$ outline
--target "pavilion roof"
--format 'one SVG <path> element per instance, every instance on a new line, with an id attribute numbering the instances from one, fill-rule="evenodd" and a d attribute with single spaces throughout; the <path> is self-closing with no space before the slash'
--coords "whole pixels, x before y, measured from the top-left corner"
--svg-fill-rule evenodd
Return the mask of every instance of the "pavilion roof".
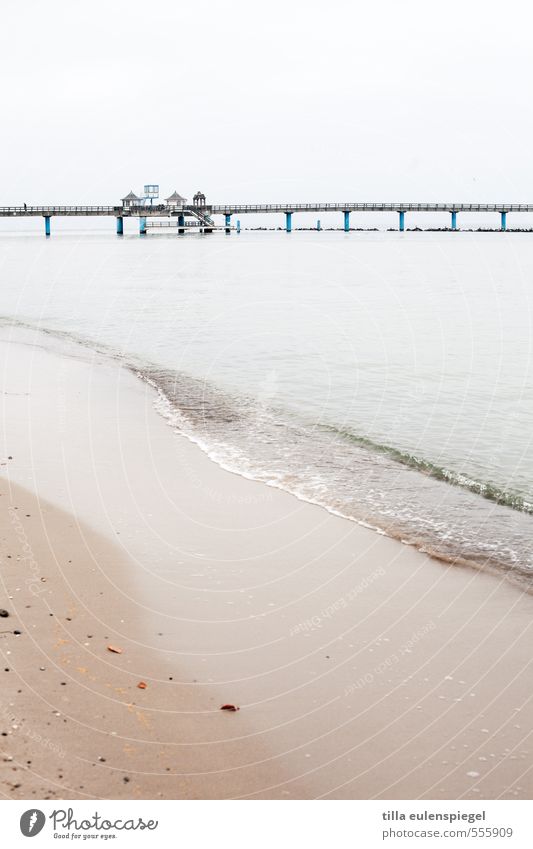
<path id="1" fill-rule="evenodd" d="M 174 191 L 169 197 L 165 199 L 167 201 L 165 202 L 173 201 L 180 202 L 184 202 L 187 200 L 176 191 Z"/>

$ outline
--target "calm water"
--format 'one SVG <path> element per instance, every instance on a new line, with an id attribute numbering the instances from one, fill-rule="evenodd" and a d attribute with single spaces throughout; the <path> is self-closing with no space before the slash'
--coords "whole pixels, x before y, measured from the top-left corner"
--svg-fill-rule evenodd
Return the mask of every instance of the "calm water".
<path id="1" fill-rule="evenodd" d="M 94 232 L 54 235 L 51 239 L 19 233 L 0 235 L 0 315 L 57 331 L 120 354 L 160 389 L 159 411 L 223 465 L 286 489 L 349 517 L 372 524 L 447 559 L 459 558 L 509 569 L 526 579 L 533 574 L 533 451 L 533 370 L 532 341 L 533 236 L 528 234 L 414 233 L 259 233 L 179 237 L 169 234 L 118 237 Z"/>

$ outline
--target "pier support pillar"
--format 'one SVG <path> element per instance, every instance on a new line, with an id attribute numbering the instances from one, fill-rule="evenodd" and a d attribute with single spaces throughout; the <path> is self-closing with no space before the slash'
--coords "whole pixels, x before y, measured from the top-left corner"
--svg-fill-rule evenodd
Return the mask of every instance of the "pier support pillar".
<path id="1" fill-rule="evenodd" d="M 49 237 L 51 232 L 50 222 L 51 220 L 50 216 L 45 216 L 45 236 Z"/>
<path id="2" fill-rule="evenodd" d="M 178 217 L 178 234 L 184 234 L 185 232 L 185 218 L 183 214 L 181 212 Z"/>
<path id="3" fill-rule="evenodd" d="M 405 212 L 403 211 L 399 211 L 399 229 L 402 233 L 403 232 L 405 228 Z"/>
<path id="4" fill-rule="evenodd" d="M 457 215 L 456 211 L 452 211 L 451 214 L 451 229 L 456 231 L 457 227 Z"/>
<path id="5" fill-rule="evenodd" d="M 240 233 L 241 229 L 241 224 L 240 220 L 237 220 L 236 225 L 236 229 L 238 234 Z"/>
<path id="6" fill-rule="evenodd" d="M 124 230 L 123 225 L 123 217 L 118 216 L 116 220 L 116 231 L 117 235 L 123 235 Z"/>
<path id="7" fill-rule="evenodd" d="M 348 232 L 350 228 L 350 212 L 345 210 L 344 213 L 344 232 Z"/>
<path id="8" fill-rule="evenodd" d="M 147 230 L 146 221 L 146 217 L 140 217 L 139 220 L 139 234 L 142 235 L 146 235 Z"/>
<path id="9" fill-rule="evenodd" d="M 502 211 L 501 214 L 501 230 L 506 230 L 507 221 L 506 218 L 507 214 L 506 211 Z"/>
<path id="10" fill-rule="evenodd" d="M 231 230 L 231 215 L 229 214 L 225 214 L 225 232 L 226 234 L 230 234 Z"/>
<path id="11" fill-rule="evenodd" d="M 292 212 L 286 212 L 286 232 L 290 233 L 292 230 Z"/>
<path id="12" fill-rule="evenodd" d="M 321 223 L 320 219 L 318 220 L 317 221 L 317 231 L 321 231 Z"/>

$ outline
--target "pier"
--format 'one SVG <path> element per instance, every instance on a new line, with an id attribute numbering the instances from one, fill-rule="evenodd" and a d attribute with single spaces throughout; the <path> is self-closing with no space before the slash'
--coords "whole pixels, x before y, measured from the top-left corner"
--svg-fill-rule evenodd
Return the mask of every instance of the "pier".
<path id="1" fill-rule="evenodd" d="M 450 215 L 450 230 L 458 230 L 458 215 L 462 213 L 498 213 L 500 217 L 500 231 L 507 230 L 507 214 L 515 212 L 533 212 L 533 204 L 481 203 L 476 204 L 456 203 L 381 203 L 350 202 L 328 203 L 234 204 L 207 204 L 204 195 L 198 191 L 191 205 L 176 192 L 163 202 L 153 204 L 154 196 L 147 194 L 141 198 L 131 192 L 119 204 L 111 206 L 100 205 L 12 206 L 0 207 L 0 218 L 14 218 L 43 217 L 45 236 L 51 236 L 51 220 L 55 217 L 114 217 L 116 221 L 116 232 L 120 237 L 124 232 L 124 220 L 129 217 L 138 219 L 139 235 L 146 235 L 150 229 L 175 229 L 178 234 L 189 232 L 211 233 L 218 229 L 229 235 L 233 229 L 240 233 L 241 221 L 232 226 L 232 217 L 238 215 L 275 214 L 284 217 L 284 228 L 289 234 L 293 229 L 293 217 L 300 213 L 339 213 L 339 229 L 350 232 L 350 217 L 351 213 L 394 212 L 398 217 L 398 230 L 404 232 L 408 214 L 415 212 L 444 212 Z M 322 230 L 321 224 L 318 220 L 316 230 Z M 144 189 L 159 189 L 155 185 Z"/>

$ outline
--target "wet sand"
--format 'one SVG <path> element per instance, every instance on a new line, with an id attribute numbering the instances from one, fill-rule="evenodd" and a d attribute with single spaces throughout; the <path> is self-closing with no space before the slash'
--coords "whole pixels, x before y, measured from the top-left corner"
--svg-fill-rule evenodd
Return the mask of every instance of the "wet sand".
<path id="1" fill-rule="evenodd" d="M 172 431 L 154 409 L 155 393 L 117 362 L 76 346 L 6 327 L 0 334 L 0 372 L 2 376 L 2 441 L 0 448 L 1 606 L 11 615 L 0 619 L 2 662 L 0 702 L 1 793 L 8 798 L 532 798 L 531 630 L 533 598 L 494 575 L 439 563 L 410 548 L 282 492 L 220 469 L 195 446 Z M 219 710 L 225 702 L 241 707 L 236 713 Z"/>

